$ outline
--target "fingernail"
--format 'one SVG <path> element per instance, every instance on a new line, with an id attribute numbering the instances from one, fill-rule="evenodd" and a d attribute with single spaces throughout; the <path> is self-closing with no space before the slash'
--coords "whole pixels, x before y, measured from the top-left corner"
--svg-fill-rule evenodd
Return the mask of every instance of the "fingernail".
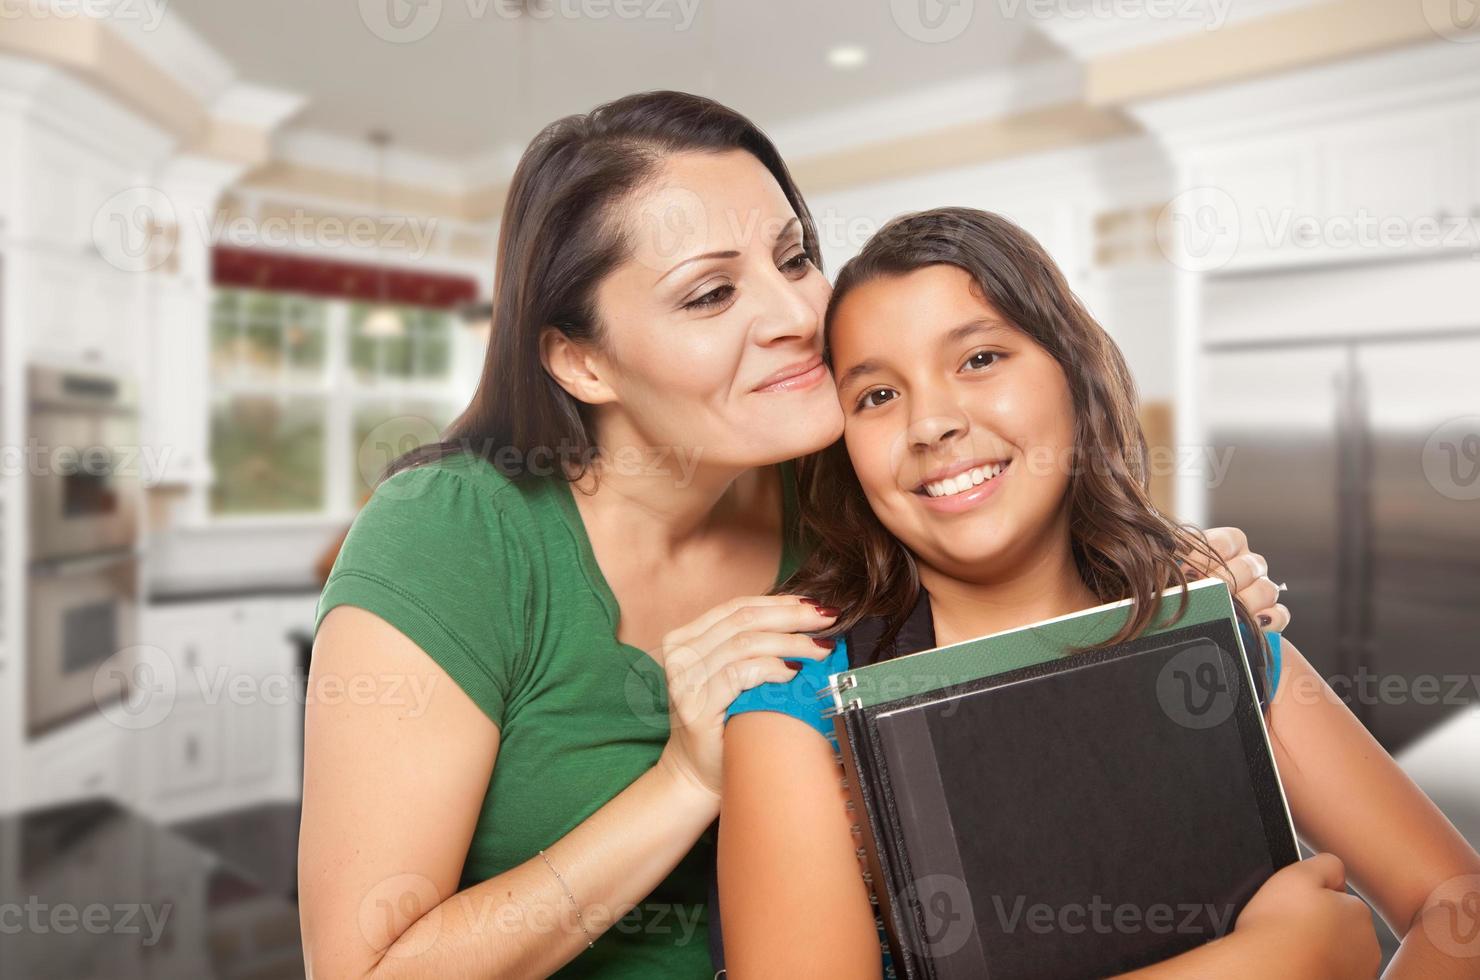
<path id="1" fill-rule="evenodd" d="M 1272 617 L 1266 614 L 1259 614 L 1257 618 L 1260 625 L 1267 626 L 1272 623 Z"/>
<path id="2" fill-rule="evenodd" d="M 831 649 L 834 644 L 833 638 L 823 637 L 814 637 L 816 636 L 810 638 L 815 644 L 826 649 Z"/>
<path id="3" fill-rule="evenodd" d="M 800 670 L 803 665 L 801 662 L 790 660 L 783 660 L 784 664 L 790 669 L 794 671 Z"/>
<path id="4" fill-rule="evenodd" d="M 840 614 L 840 610 L 834 607 L 817 605 L 816 608 L 818 613 L 824 616 L 835 618 Z"/>

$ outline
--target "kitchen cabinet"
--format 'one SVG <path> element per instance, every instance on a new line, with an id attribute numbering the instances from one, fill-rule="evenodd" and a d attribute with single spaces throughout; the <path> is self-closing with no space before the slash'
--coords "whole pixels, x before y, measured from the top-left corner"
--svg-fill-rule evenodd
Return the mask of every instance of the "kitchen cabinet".
<path id="1" fill-rule="evenodd" d="M 38 741 L 27 755 L 28 777 L 24 783 L 28 790 L 28 804 L 34 807 L 50 806 L 75 800 L 97 797 L 119 797 L 124 790 L 122 764 L 119 749 L 119 729 L 100 716 L 91 716 L 85 720 L 51 734 Z"/>
<path id="2" fill-rule="evenodd" d="M 1191 167 L 1189 187 L 1210 189 L 1203 193 L 1215 210 L 1191 216 L 1198 221 L 1217 219 L 1221 227 L 1200 229 L 1201 233 L 1223 235 L 1222 222 L 1236 222 L 1237 248 L 1227 264 L 1233 266 L 1268 263 L 1295 255 L 1312 244 L 1296 234 L 1296 219 L 1315 215 L 1319 199 L 1317 192 L 1319 162 L 1315 147 L 1302 137 L 1283 137 L 1249 142 L 1202 155 Z"/>
<path id="3" fill-rule="evenodd" d="M 1476 248 L 1480 217 L 1480 112 L 1469 106 L 1428 109 L 1365 117 L 1302 131 L 1201 148 L 1189 155 L 1186 187 L 1210 188 L 1211 201 L 1219 206 L 1218 219 L 1237 221 L 1238 247 L 1234 256 L 1211 271 L 1348 261 Z"/>
<path id="4" fill-rule="evenodd" d="M 147 733 L 150 763 L 142 777 L 140 808 L 159 819 L 178 820 L 269 801 L 296 799 L 299 793 L 303 696 L 290 629 L 303 624 L 305 602 L 274 597 L 224 601 L 174 602 L 146 607 L 141 642 L 155 648 L 175 680 L 174 703 L 165 718 Z"/>

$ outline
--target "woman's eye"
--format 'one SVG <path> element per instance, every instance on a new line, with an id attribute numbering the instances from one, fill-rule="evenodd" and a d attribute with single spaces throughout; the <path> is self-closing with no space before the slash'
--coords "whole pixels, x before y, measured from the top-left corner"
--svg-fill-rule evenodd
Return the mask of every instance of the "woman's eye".
<path id="1" fill-rule="evenodd" d="M 892 389 L 882 388 L 876 388 L 862 394 L 855 405 L 859 409 L 876 407 L 894 398 L 896 394 Z"/>
<path id="2" fill-rule="evenodd" d="M 728 300 L 734 291 L 733 285 L 726 284 L 717 287 L 684 304 L 684 309 L 702 309 L 715 307 L 721 305 Z"/>
<path id="3" fill-rule="evenodd" d="M 999 353 L 991 351 L 980 351 L 970 356 L 962 367 L 973 370 L 981 370 L 989 366 L 1002 356 Z"/>
<path id="4" fill-rule="evenodd" d="M 800 252 L 782 264 L 781 268 L 785 271 L 790 272 L 804 272 L 810 264 L 810 257 L 804 252 Z"/>

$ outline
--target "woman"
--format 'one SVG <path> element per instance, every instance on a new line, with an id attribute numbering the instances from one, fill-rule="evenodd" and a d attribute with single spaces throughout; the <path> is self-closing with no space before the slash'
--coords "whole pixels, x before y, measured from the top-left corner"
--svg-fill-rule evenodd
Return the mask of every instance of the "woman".
<path id="1" fill-rule="evenodd" d="M 949 644 L 1122 599 L 1138 600 L 1117 641 L 1133 638 L 1151 621 L 1156 595 L 1186 581 L 1176 555 L 1197 544 L 1152 507 L 1146 495 L 1145 454 L 1128 370 L 1113 342 L 1078 304 L 1051 259 L 1031 237 L 997 215 L 952 207 L 896 219 L 840 272 L 827 320 L 827 346 L 845 416 L 845 436 L 809 469 L 802 517 L 817 545 L 789 584 L 844 610 L 833 630 L 855 634 L 825 661 L 804 667 L 794 680 L 749 689 L 729 708 L 719 862 L 726 959 L 733 980 L 775 976 L 867 977 L 880 975 L 879 946 L 827 732 L 815 691 L 865 652 L 859 635 L 877 636 L 887 658 L 911 622 L 917 649 Z M 1394 975 L 1472 976 L 1476 961 L 1445 952 L 1442 935 L 1418 927 L 1424 915 L 1443 917 L 1480 875 L 1480 857 L 1381 749 L 1289 642 L 1273 631 L 1253 649 L 1268 656 L 1269 729 L 1297 831 L 1323 855 L 1276 873 L 1244 907 L 1231 934 L 1144 972 L 1152 976 L 1372 976 L 1379 952 L 1367 907 L 1344 891 L 1346 871 L 1402 940 Z"/>
<path id="2" fill-rule="evenodd" d="M 307 962 L 316 976 L 527 976 L 708 977 L 705 901 L 719 797 L 723 710 L 741 689 L 791 676 L 795 665 L 826 653 L 809 635 L 834 623 L 836 614 L 795 595 L 766 595 L 797 566 L 792 460 L 835 441 L 843 425 L 835 391 L 821 360 L 821 319 L 829 295 L 811 216 L 774 147 L 748 120 L 706 99 L 674 93 L 633 96 L 549 126 L 528 147 L 511 183 L 500 236 L 493 336 L 478 393 L 441 445 L 407 459 L 356 519 L 321 598 L 307 717 L 299 896 Z M 1223 550 L 1245 599 L 1280 625 L 1288 618 L 1258 556 L 1246 553 L 1241 534 L 1222 532 Z"/>

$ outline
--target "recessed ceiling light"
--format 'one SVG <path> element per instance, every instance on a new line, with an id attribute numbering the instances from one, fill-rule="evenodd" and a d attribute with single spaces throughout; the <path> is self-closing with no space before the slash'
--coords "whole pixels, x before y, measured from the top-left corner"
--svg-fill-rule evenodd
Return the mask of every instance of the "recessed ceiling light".
<path id="1" fill-rule="evenodd" d="M 868 59 L 868 53 L 863 47 L 855 45 L 840 45 L 829 50 L 827 54 L 827 62 L 831 67 L 841 70 L 855 69 L 865 64 Z"/>

